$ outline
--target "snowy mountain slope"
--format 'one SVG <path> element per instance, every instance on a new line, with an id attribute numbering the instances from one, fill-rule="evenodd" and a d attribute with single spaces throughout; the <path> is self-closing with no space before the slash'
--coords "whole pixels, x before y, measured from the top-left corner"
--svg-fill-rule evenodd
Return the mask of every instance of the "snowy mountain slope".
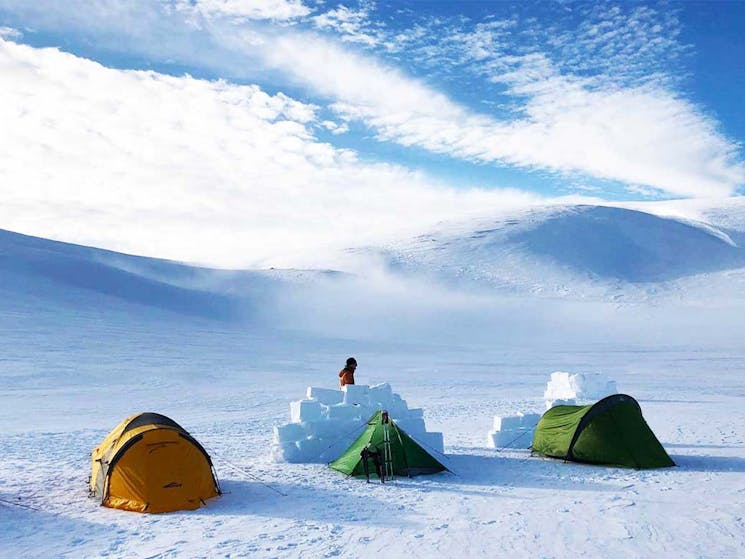
<path id="1" fill-rule="evenodd" d="M 104 307 L 112 305 L 131 304 L 183 314 L 225 320 L 247 318 L 253 315 L 256 307 L 271 300 L 280 286 L 309 283 L 325 278 L 338 277 L 338 273 L 327 271 L 299 270 L 259 270 L 255 271 L 210 269 L 166 260 L 122 254 L 106 250 L 60 242 L 0 230 L 0 291 L 6 294 L 6 304 L 19 297 L 36 297 L 48 304 L 65 302 L 79 306 L 89 306 L 97 301 Z M 102 297 L 118 300 L 100 303 Z"/>
<path id="2" fill-rule="evenodd" d="M 663 325 L 668 341 L 705 322 L 707 336 L 735 335 L 736 315 L 745 304 L 745 272 L 742 249 L 732 243 L 725 233 L 708 225 L 669 219 L 627 209 L 585 206 L 536 208 L 487 222 L 445 224 L 438 232 L 392 246 L 357 252 L 367 264 L 357 267 L 354 274 L 311 270 L 213 270 L 170 261 L 132 256 L 0 231 L 0 311 L 30 314 L 31 307 L 48 314 L 58 305 L 67 305 L 56 317 L 75 309 L 77 313 L 167 313 L 241 323 L 268 329 L 296 331 L 317 337 L 381 339 L 428 343 L 455 339 L 507 339 L 519 342 L 539 336 L 555 340 L 576 330 L 591 338 L 605 338 L 611 330 L 644 337 L 652 334 L 651 324 Z M 381 253 L 387 260 L 383 271 L 378 264 Z M 446 315 L 449 327 L 440 321 Z M 603 259 L 607 247 L 611 257 Z"/>
<path id="3" fill-rule="evenodd" d="M 551 259 L 559 264 L 601 278 L 616 279 L 632 283 L 666 281 L 697 274 L 741 267 L 745 267 L 745 251 L 735 245 L 723 234 L 716 235 L 711 230 L 674 220 L 622 208 L 580 206 L 560 212 L 539 223 L 533 229 L 508 235 L 506 243 L 521 246 L 530 253 Z"/>
<path id="4" fill-rule="evenodd" d="M 731 238 L 739 245 L 745 245 L 745 197 L 738 197 L 729 200 L 726 205 L 720 205 L 705 209 L 702 213 L 702 219 L 721 229 L 728 231 Z"/>
<path id="5" fill-rule="evenodd" d="M 311 297 L 311 291 L 330 293 L 360 293 L 372 289 L 368 298 L 380 296 L 370 284 L 375 282 L 376 259 L 382 254 L 390 277 L 412 277 L 443 285 L 446 290 L 468 286 L 511 296 L 534 296 L 583 300 L 643 302 L 667 296 L 680 297 L 682 291 L 699 298 L 716 289 L 738 293 L 745 280 L 745 250 L 738 245 L 739 231 L 689 220 L 673 219 L 626 208 L 595 206 L 554 206 L 530 209 L 503 218 L 472 223 L 445 223 L 437 232 L 388 246 L 355 251 L 366 263 L 356 268 L 356 285 L 348 284 L 352 276 L 330 271 L 298 270 L 215 270 L 170 261 L 128 255 L 0 231 L 0 257 L 3 271 L 0 289 L 67 300 L 82 291 L 171 312 L 222 319 L 235 319 L 251 315 L 259 307 L 270 308 L 269 302 L 286 298 Z M 726 224 L 736 226 L 734 218 Z"/>
<path id="6" fill-rule="evenodd" d="M 675 219 L 720 232 L 726 233 L 727 237 L 740 246 L 745 245 L 742 241 L 745 237 L 745 196 L 735 196 L 727 198 L 704 199 L 684 199 L 648 202 L 630 202 L 620 203 L 615 206 L 652 214 L 664 218 Z"/>
<path id="7" fill-rule="evenodd" d="M 731 232 L 704 223 L 668 218 L 630 209 L 598 206 L 556 206 L 529 210 L 505 219 L 468 226 L 464 224 L 445 225 L 438 231 L 385 249 L 383 253 L 391 270 L 408 273 L 421 273 L 458 285 L 487 286 L 505 292 L 579 298 L 617 299 L 620 294 L 633 300 L 645 300 L 660 289 L 675 290 L 678 279 L 745 268 L 745 250 L 732 241 Z"/>

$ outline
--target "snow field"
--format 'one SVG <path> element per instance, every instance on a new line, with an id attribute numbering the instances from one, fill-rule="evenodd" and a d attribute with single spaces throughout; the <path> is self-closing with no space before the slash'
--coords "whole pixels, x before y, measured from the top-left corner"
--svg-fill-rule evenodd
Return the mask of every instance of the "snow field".
<path id="1" fill-rule="evenodd" d="M 445 353 L 365 346 L 366 361 L 405 372 L 397 387 L 426 411 L 427 424 L 448 434 L 447 463 L 454 473 L 403 479 L 384 485 L 352 481 L 320 464 L 276 464 L 269 455 L 275 425 L 285 422 L 294 387 L 321 383 L 343 346 L 321 363 L 315 340 L 296 347 L 291 361 L 281 345 L 258 366 L 252 351 L 271 342 L 217 331 L 167 331 L 162 338 L 145 326 L 111 329 L 96 323 L 87 338 L 66 339 L 64 328 L 42 327 L 36 318 L 37 335 L 29 337 L 30 326 L 8 321 L 0 332 L 15 353 L 0 363 L 0 375 L 8 381 L 22 369 L 28 375 L 0 385 L 0 498 L 34 507 L 26 510 L 0 504 L 0 557 L 119 558 L 367 558 L 381 555 L 390 559 L 494 557 L 710 558 L 738 559 L 745 556 L 745 452 L 742 374 L 745 357 L 738 348 L 722 352 L 669 350 L 608 352 L 607 347 L 515 352 L 476 347 Z M 485 449 L 481 425 L 492 418 L 494 408 L 511 411 L 539 408 L 544 403 L 535 390 L 552 368 L 604 369 L 640 400 L 645 418 L 680 467 L 648 472 L 590 466 L 528 456 L 526 451 Z M 214 462 L 225 494 L 196 510 L 148 516 L 104 508 L 86 496 L 91 451 L 117 422 L 136 410 L 160 411 L 182 424 L 206 447 Z M 91 363 L 84 381 L 70 376 L 65 385 L 47 371 L 80 369 L 80 363 Z M 62 351 L 79 339 L 79 357 Z M 184 338 L 200 342 L 184 347 Z M 25 357 L 30 343 L 34 358 Z"/>
<path id="2" fill-rule="evenodd" d="M 427 432 L 424 417 L 424 410 L 420 408 L 409 409 L 406 400 L 392 390 L 389 383 L 371 385 L 346 385 L 339 390 L 308 386 L 305 399 L 290 402 L 290 423 L 275 426 L 271 454 L 275 461 L 295 463 L 321 463 L 333 461 L 362 433 L 368 419 L 378 410 L 387 410 L 394 421 L 408 434 L 426 448 L 442 454 L 444 450 L 444 440 L 442 432 Z"/>

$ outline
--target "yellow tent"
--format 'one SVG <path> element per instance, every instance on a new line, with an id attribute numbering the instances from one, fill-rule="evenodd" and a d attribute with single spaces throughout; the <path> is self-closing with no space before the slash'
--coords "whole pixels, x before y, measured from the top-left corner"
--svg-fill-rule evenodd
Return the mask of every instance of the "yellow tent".
<path id="1" fill-rule="evenodd" d="M 104 506 L 139 512 L 156 513 L 198 508 L 208 499 L 220 494 L 210 457 L 202 446 L 180 426 L 168 417 L 155 413 L 142 413 L 128 417 L 109 433 L 103 441 L 92 453 L 92 471 L 90 481 L 90 494 L 100 499 Z"/>

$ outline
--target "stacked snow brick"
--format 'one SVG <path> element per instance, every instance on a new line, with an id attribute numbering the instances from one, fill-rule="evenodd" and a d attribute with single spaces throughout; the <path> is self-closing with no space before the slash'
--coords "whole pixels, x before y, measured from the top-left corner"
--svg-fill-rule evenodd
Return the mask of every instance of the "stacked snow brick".
<path id="1" fill-rule="evenodd" d="M 532 441 L 534 429 L 540 418 L 540 414 L 534 413 L 523 414 L 519 412 L 517 415 L 507 416 L 494 416 L 493 430 L 488 433 L 488 445 L 492 448 L 525 448 L 529 447 Z"/>
<path id="2" fill-rule="evenodd" d="M 571 373 L 558 371 L 552 373 L 544 394 L 544 398 L 546 402 L 546 410 L 558 405 L 574 405 L 594 402 L 607 396 L 617 393 L 616 381 L 608 379 L 603 373 Z"/>
<path id="3" fill-rule="evenodd" d="M 387 410 L 394 421 L 409 435 L 427 449 L 444 452 L 443 433 L 426 431 L 422 408 L 408 408 L 407 402 L 394 392 L 388 383 L 375 385 L 346 385 L 340 390 L 312 387 L 307 388 L 306 398 L 290 403 L 290 423 L 274 428 L 272 456 L 275 461 L 302 463 L 320 463 L 332 461 L 347 449 L 362 432 L 366 421 L 378 410 Z"/>
<path id="4" fill-rule="evenodd" d="M 571 373 L 558 371 L 552 373 L 544 394 L 547 409 L 557 405 L 572 405 L 592 403 L 609 395 L 616 394 L 617 390 L 616 382 L 609 379 L 602 373 Z M 527 448 L 531 444 L 535 428 L 542 415 L 535 413 L 518 413 L 510 416 L 495 416 L 493 430 L 488 433 L 488 445 L 493 448 Z"/>

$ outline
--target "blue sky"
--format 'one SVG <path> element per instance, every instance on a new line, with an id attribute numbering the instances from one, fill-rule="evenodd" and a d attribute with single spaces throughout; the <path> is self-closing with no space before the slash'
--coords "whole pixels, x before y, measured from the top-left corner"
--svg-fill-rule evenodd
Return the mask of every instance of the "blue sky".
<path id="1" fill-rule="evenodd" d="M 745 65 L 738 63 L 745 55 L 745 2 L 688 2 L 680 4 L 682 25 L 681 30 L 681 41 L 691 45 L 691 54 L 688 58 L 686 72 L 690 76 L 683 84 L 683 92 L 715 116 L 725 132 L 741 143 L 745 138 L 745 120 L 740 99 L 745 88 Z"/>
<path id="2" fill-rule="evenodd" d="M 343 183 L 348 204 L 367 207 L 368 187 L 406 215 L 417 200 L 428 199 L 434 220 L 457 198 L 457 217 L 470 215 L 474 206 L 500 204 L 489 193 L 509 194 L 508 198 L 586 196 L 609 201 L 724 197 L 741 194 L 745 181 L 745 122 L 738 107 L 745 82 L 744 2 L 492 2 L 257 0 L 100 0 L 40 1 L 0 0 L 0 34 L 5 42 L 7 77 L 19 74 L 14 86 L 3 90 L 8 115 L 37 115 L 38 134 L 28 134 L 28 119 L 9 120 L 9 152 L 53 152 L 65 166 L 55 176 L 79 174 L 61 153 L 73 150 L 80 161 L 105 138 L 111 146 L 128 143 L 124 130 L 158 130 L 151 140 L 161 159 L 124 149 L 106 155 L 118 161 L 92 175 L 90 181 L 132 183 L 136 168 L 159 167 L 182 156 L 172 138 L 181 130 L 200 130 L 186 144 L 204 146 L 215 158 L 179 181 L 193 184 L 195 200 L 202 184 L 227 184 L 227 157 L 257 174 L 244 203 L 251 204 L 318 172 L 319 200 Z M 192 112 L 172 115 L 162 108 L 189 88 L 196 88 Z M 111 109 L 122 96 L 141 121 L 121 126 Z M 263 143 L 250 154 L 240 150 L 241 143 Z M 58 58 L 43 47 L 54 47 L 73 56 Z M 251 98 L 248 103 L 225 101 L 224 96 Z M 128 74 L 122 70 L 150 70 L 156 74 Z M 218 131 L 214 114 L 232 114 L 222 119 Z M 49 91 L 48 99 L 40 101 L 38 91 Z M 268 143 L 274 133 L 288 137 Z M 235 137 L 236 145 L 226 145 L 227 136 Z M 230 123 L 246 118 L 240 129 Z"/>

